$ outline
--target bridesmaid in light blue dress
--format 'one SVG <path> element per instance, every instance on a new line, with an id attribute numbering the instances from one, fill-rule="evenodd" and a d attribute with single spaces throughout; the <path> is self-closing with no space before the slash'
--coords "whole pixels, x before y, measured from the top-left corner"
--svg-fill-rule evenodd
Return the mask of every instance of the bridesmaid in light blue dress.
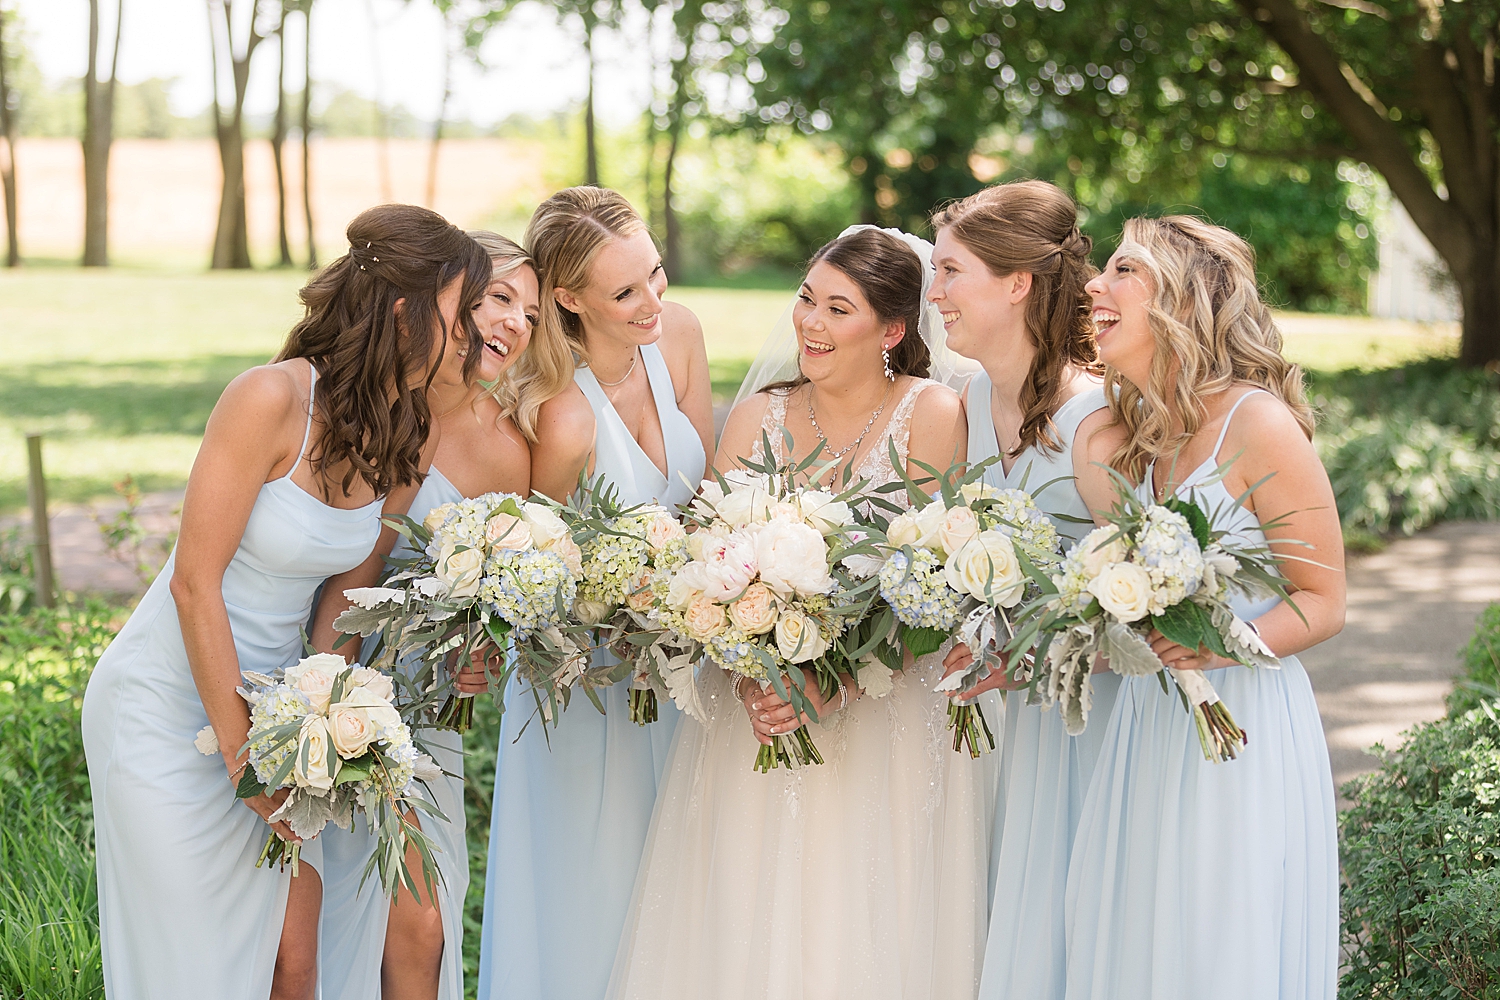
<path id="1" fill-rule="evenodd" d="M 999 456 L 983 477 L 993 487 L 1026 489 L 1055 523 L 1065 549 L 1094 526 L 1090 506 L 1109 507 L 1109 492 L 1089 470 L 1088 440 L 1108 419 L 1084 285 L 1093 275 L 1089 240 L 1078 233 L 1076 204 L 1062 191 L 1049 183 L 1032 181 L 993 186 L 943 210 L 934 218 L 936 274 L 929 297 L 945 315 L 949 347 L 983 363 L 965 390 L 971 464 Z M 1000 782 L 990 863 L 990 920 L 979 997 L 1057 1000 L 1062 996 L 1065 959 L 1064 898 L 1072 841 L 1103 734 L 1100 725 L 1075 738 L 1068 736 L 1059 712 L 1028 704 L 1023 689 L 1006 698 L 1000 750 Z M 1093 707 L 1099 718 L 1107 717 L 1119 683 L 1114 674 L 1093 677 Z M 954 668 L 973 662 L 969 648 L 960 645 L 948 660 Z M 1011 686 L 997 672 L 975 689 Z"/>
<path id="2" fill-rule="evenodd" d="M 465 824 L 463 739 L 459 732 L 428 727 L 417 735 L 446 775 L 426 786 L 428 797 L 444 818 L 424 813 L 413 817 L 432 841 L 441 881 L 433 901 L 421 883 L 417 900 L 403 889 L 394 903 L 387 900 L 376 879 L 363 876 L 375 845 L 374 836 L 360 819 L 351 832 L 331 828 L 323 834 L 325 896 L 320 977 L 323 1000 L 382 998 L 386 1000 L 463 1000 L 463 913 L 469 882 L 469 858 Z M 483 303 L 473 312 L 483 340 L 478 366 L 466 376 L 467 338 L 457 330 L 427 395 L 439 429 L 439 444 L 430 469 L 407 514 L 419 523 L 435 507 L 492 491 L 529 494 L 531 451 L 503 407 L 509 399 L 508 371 L 529 347 L 538 315 L 538 284 L 529 256 L 511 240 L 481 230 L 469 234 L 488 251 L 494 271 Z M 471 694 L 488 688 L 480 670 L 463 670 L 454 675 L 455 685 Z M 403 539 L 393 556 L 406 558 L 413 554 Z M 369 658 L 377 640 L 368 638 L 359 655 Z M 317 637 L 331 647 L 334 636 Z M 408 864 L 421 864 L 414 851 Z"/>
<path id="3" fill-rule="evenodd" d="M 1341 537 L 1332 490 L 1310 441 L 1312 421 L 1297 368 L 1280 357 L 1281 336 L 1257 293 L 1253 251 L 1233 234 L 1192 218 L 1127 221 L 1123 243 L 1091 290 L 1109 388 L 1117 390 L 1115 467 L 1135 481 L 1143 502 L 1190 494 L 1248 543 L 1266 539 L 1261 523 L 1281 520 L 1269 536 L 1309 544 L 1277 548 L 1299 559 L 1282 564 L 1297 609 L 1272 598 L 1236 600 L 1235 608 L 1280 658 L 1279 669 L 1250 669 L 1154 636 L 1153 649 L 1169 667 L 1202 669 L 1250 739 L 1238 758 L 1221 764 L 1205 761 L 1190 714 L 1150 676 L 1125 679 L 1110 717 L 1090 720 L 1105 725 L 1104 741 L 1075 842 L 1067 893 L 1067 998 L 1214 997 L 1218 1000 L 1302 1000 L 1335 997 L 1339 956 L 1338 867 L 1334 797 L 1326 745 L 1308 674 L 1293 654 L 1339 632 L 1345 598 Z M 1173 395 L 1169 380 L 1192 377 L 1186 396 Z M 1172 401 L 1193 399 L 1196 412 L 1183 414 Z M 1210 475 L 1223 463 L 1231 463 L 1221 482 Z"/>
<path id="4" fill-rule="evenodd" d="M 704 474 L 712 427 L 706 354 L 701 331 L 691 311 L 661 300 L 667 281 L 651 235 L 624 197 L 606 189 L 587 187 L 560 191 L 537 209 L 525 238 L 541 273 L 542 330 L 561 329 L 568 340 L 541 336 L 519 364 L 517 422 L 533 439 L 532 490 L 554 497 L 571 494 L 581 472 L 613 482 L 624 505 L 654 501 L 671 507 L 690 498 Z M 642 727 L 629 720 L 627 683 L 603 691 L 603 716 L 586 700 L 577 700 L 546 736 L 517 697 L 503 719 L 497 766 L 477 996 L 483 1000 L 595 1000 L 604 996 L 679 712 L 663 699 L 658 722 Z"/>
<path id="5" fill-rule="evenodd" d="M 244 801 L 234 796 L 250 714 L 236 690 L 243 670 L 273 671 L 294 663 L 302 653 L 300 629 L 309 619 L 315 590 L 328 578 L 334 587 L 367 585 L 378 569 L 382 510 L 405 511 L 425 461 L 428 414 L 420 389 L 441 353 L 445 331 L 461 323 L 478 340 L 461 302 L 479 300 L 488 279 L 488 260 L 475 242 L 426 209 L 391 204 L 362 213 L 347 230 L 354 251 L 314 277 L 301 294 L 308 310 L 274 363 L 248 371 L 230 384 L 212 413 L 187 487 L 180 540 L 158 578 L 95 668 L 83 704 L 83 731 L 94 804 L 101 938 L 106 994 L 113 1000 L 184 1000 L 314 996 L 320 893 L 320 841 L 303 844 L 301 876 L 254 866 L 283 793 Z M 364 427 L 355 405 L 360 398 L 388 400 L 394 427 Z M 194 737 L 211 724 L 221 750 L 211 757 L 196 750 Z M 351 356 L 380 358 L 368 367 L 340 363 Z"/>

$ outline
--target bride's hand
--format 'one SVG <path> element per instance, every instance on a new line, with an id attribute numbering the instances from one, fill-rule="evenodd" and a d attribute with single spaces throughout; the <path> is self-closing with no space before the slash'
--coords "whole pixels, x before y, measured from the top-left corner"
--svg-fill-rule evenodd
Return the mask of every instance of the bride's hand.
<path id="1" fill-rule="evenodd" d="M 993 690 L 1016 690 L 1027 686 L 1026 682 L 1011 680 L 1003 660 L 998 667 L 992 667 L 989 673 L 967 690 L 947 693 L 950 698 L 971 699 L 982 693 Z M 969 668 L 974 661 L 974 656 L 966 643 L 956 643 L 944 659 L 944 677 Z"/>
<path id="2" fill-rule="evenodd" d="M 784 735 L 811 721 L 805 713 L 801 713 L 772 690 L 762 690 L 755 683 L 742 684 L 745 691 L 744 703 L 757 739 L 763 744 L 770 744 L 772 737 Z M 827 719 L 829 704 L 839 704 L 841 700 L 837 692 L 825 700 L 812 671 L 804 670 L 804 691 L 821 721 Z"/>

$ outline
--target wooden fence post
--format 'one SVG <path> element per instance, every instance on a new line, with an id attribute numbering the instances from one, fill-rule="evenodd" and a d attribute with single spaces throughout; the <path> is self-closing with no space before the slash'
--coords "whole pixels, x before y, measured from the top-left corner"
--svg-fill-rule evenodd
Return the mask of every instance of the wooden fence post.
<path id="1" fill-rule="evenodd" d="M 45 481 L 42 462 L 41 434 L 27 434 L 27 443 L 29 466 L 28 494 L 32 518 L 34 567 L 37 605 L 50 609 L 54 604 L 54 585 Z"/>

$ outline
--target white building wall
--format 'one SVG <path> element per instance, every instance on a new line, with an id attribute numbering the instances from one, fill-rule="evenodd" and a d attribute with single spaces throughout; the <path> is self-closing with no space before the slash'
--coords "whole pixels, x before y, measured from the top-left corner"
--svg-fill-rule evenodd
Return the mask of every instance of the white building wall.
<path id="1" fill-rule="evenodd" d="M 1372 316 L 1426 322 L 1458 320 L 1461 314 L 1456 289 L 1446 279 L 1446 270 L 1433 248 L 1413 222 L 1399 201 L 1390 199 L 1377 230 L 1379 249 L 1378 270 L 1369 278 L 1369 310 Z"/>

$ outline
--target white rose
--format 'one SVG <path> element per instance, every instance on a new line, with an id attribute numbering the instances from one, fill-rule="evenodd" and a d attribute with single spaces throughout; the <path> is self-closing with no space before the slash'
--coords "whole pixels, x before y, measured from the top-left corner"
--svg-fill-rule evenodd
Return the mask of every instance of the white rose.
<path id="1" fill-rule="evenodd" d="M 771 590 L 762 583 L 754 583 L 747 588 L 743 596 L 729 606 L 729 615 L 734 624 L 748 635 L 760 635 L 769 631 L 774 627 L 777 617 L 777 610 Z"/>
<path id="2" fill-rule="evenodd" d="M 313 711 L 322 714 L 327 709 L 335 676 L 315 667 L 300 672 L 294 681 L 290 681 L 291 685 L 306 696 Z"/>
<path id="3" fill-rule="evenodd" d="M 1149 613 L 1152 590 L 1150 575 L 1146 569 L 1133 563 L 1119 562 L 1105 567 L 1088 585 L 1087 589 L 1099 602 L 1104 611 L 1122 622 L 1128 623 L 1138 621 Z"/>
<path id="4" fill-rule="evenodd" d="M 939 543 L 938 537 L 947 513 L 941 501 L 936 500 L 929 503 L 916 513 L 916 526 L 920 535 L 914 545 L 926 548 L 936 548 Z"/>
<path id="5" fill-rule="evenodd" d="M 523 516 L 529 527 L 531 536 L 538 548 L 546 548 L 553 545 L 563 538 L 569 536 L 567 525 L 553 510 L 546 505 L 534 502 L 522 503 Z"/>
<path id="6" fill-rule="evenodd" d="M 794 593 L 804 596 L 827 593 L 835 584 L 828 571 L 825 543 L 817 530 L 799 521 L 774 521 L 762 528 L 755 536 L 755 549 L 761 580 L 782 598 L 790 598 Z"/>
<path id="7" fill-rule="evenodd" d="M 982 481 L 977 481 L 965 485 L 960 488 L 960 494 L 967 503 L 971 504 L 982 498 L 988 499 L 998 497 L 1000 490 Z"/>
<path id="8" fill-rule="evenodd" d="M 611 606 L 607 603 L 581 599 L 575 599 L 573 606 L 573 612 L 575 617 L 581 624 L 590 626 L 599 624 L 610 616 Z"/>
<path id="9" fill-rule="evenodd" d="M 1107 525 L 1093 529 L 1076 544 L 1082 555 L 1082 567 L 1085 576 L 1091 579 L 1097 576 L 1108 565 L 1121 562 L 1125 559 L 1128 549 L 1119 528 L 1113 525 Z"/>
<path id="10" fill-rule="evenodd" d="M 285 682 L 295 687 L 299 678 L 307 671 L 316 670 L 333 677 L 350 666 L 342 655 L 334 653 L 316 653 L 303 658 L 291 667 L 286 668 L 284 675 Z"/>
<path id="11" fill-rule="evenodd" d="M 508 513 L 501 512 L 490 518 L 486 525 L 486 538 L 496 549 L 523 550 L 533 547 L 533 539 L 530 527 L 526 521 Z"/>
<path id="12" fill-rule="evenodd" d="M 402 724 L 400 714 L 387 700 L 380 697 L 368 688 L 356 687 L 345 693 L 342 700 L 329 708 L 330 719 L 338 710 L 349 709 L 358 709 L 364 712 L 375 734 L 374 739 L 380 739 L 382 733 L 398 731 Z"/>
<path id="13" fill-rule="evenodd" d="M 429 533 L 436 532 L 442 525 L 455 507 L 452 503 L 440 505 L 430 510 L 422 522 L 424 527 Z"/>
<path id="14" fill-rule="evenodd" d="M 829 643 L 821 634 L 816 622 L 799 611 L 789 608 L 784 610 L 776 622 L 774 632 L 779 652 L 790 663 L 808 662 L 821 656 L 828 648 Z"/>
<path id="15" fill-rule="evenodd" d="M 366 710 L 342 702 L 329 709 L 328 727 L 334 748 L 343 759 L 354 759 L 363 754 L 375 737 L 375 732 Z"/>
<path id="16" fill-rule="evenodd" d="M 979 525 L 977 517 L 969 507 L 960 506 L 946 510 L 938 531 L 938 543 L 944 552 L 950 554 L 955 553 L 979 533 Z"/>
<path id="17" fill-rule="evenodd" d="M 802 519 L 825 536 L 831 534 L 840 527 L 854 523 L 853 511 L 846 502 L 836 501 L 833 494 L 825 491 L 811 491 L 801 494 L 799 501 Z"/>
<path id="18" fill-rule="evenodd" d="M 483 553 L 478 547 L 470 547 L 458 550 L 456 543 L 448 542 L 440 552 L 435 569 L 435 576 L 444 586 L 448 598 L 462 600 L 472 598 L 477 595 L 482 577 Z"/>
<path id="19" fill-rule="evenodd" d="M 1018 604 L 1024 592 L 1025 580 L 1010 537 L 1001 531 L 991 529 L 977 534 L 951 555 L 945 566 L 945 576 L 949 586 L 954 590 L 971 595 L 993 605 L 1009 608 Z"/>
<path id="20" fill-rule="evenodd" d="M 333 787 L 334 776 L 330 771 L 330 735 L 324 719 L 320 716 L 313 715 L 305 718 L 300 728 L 293 775 L 296 785 L 320 791 L 327 791 Z"/>
<path id="21" fill-rule="evenodd" d="M 738 597 L 756 576 L 758 569 L 756 546 L 749 535 L 736 532 L 729 536 L 720 538 L 711 537 L 703 545 L 704 585 L 702 589 L 709 598 L 722 601 Z"/>
<path id="22" fill-rule="evenodd" d="M 379 697 L 388 702 L 394 698 L 394 688 L 392 680 L 389 676 L 374 668 L 358 667 L 351 672 L 350 683 L 362 687 Z"/>
<path id="23" fill-rule="evenodd" d="M 920 537 L 921 532 L 917 524 L 917 516 L 915 512 L 909 510 L 900 514 L 890 522 L 887 532 L 887 539 L 890 545 L 897 548 L 908 545 L 915 545 Z"/>
<path id="24" fill-rule="evenodd" d="M 725 606 L 701 594 L 689 604 L 684 614 L 685 629 L 690 637 L 701 642 L 723 630 L 726 623 Z"/>
<path id="25" fill-rule="evenodd" d="M 646 525 L 646 540 L 653 553 L 659 552 L 671 542 L 685 537 L 686 533 L 683 527 L 674 517 L 663 511 L 652 516 Z"/>

